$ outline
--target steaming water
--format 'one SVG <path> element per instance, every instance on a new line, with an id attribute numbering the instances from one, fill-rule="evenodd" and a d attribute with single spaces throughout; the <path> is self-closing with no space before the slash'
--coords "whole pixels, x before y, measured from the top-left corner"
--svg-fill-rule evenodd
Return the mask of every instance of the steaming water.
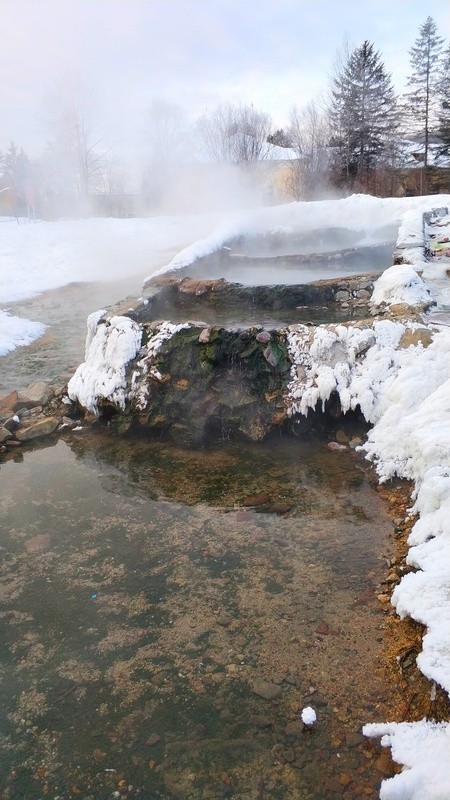
<path id="1" fill-rule="evenodd" d="M 121 281 L 94 283 L 74 283 L 53 291 L 48 291 L 29 300 L 8 304 L 12 314 L 42 321 L 50 327 L 44 337 L 27 347 L 18 349 L 1 359 L 0 393 L 24 388 L 37 378 L 56 383 L 67 380 L 67 371 L 72 370 L 83 360 L 87 315 L 99 308 L 103 308 L 127 296 L 140 294 L 145 273 Z M 338 253 L 332 258 L 314 256 L 257 258 L 234 258 L 198 264 L 189 272 L 197 276 L 222 277 L 248 285 L 309 283 L 320 279 L 369 272 L 387 267 L 391 263 L 393 243 L 374 247 L 356 249 L 340 258 Z M 277 314 L 259 312 L 249 308 L 248 314 L 229 315 L 217 309 L 213 317 L 206 319 L 207 309 L 199 317 L 212 324 L 249 325 L 258 323 L 274 327 L 292 322 L 307 321 L 318 323 L 348 318 L 348 314 L 330 312 L 323 308 L 303 309 Z M 174 322 L 178 319 L 179 312 L 174 312 Z"/>
<path id="2" fill-rule="evenodd" d="M 374 746 L 359 735 L 363 721 L 389 717 L 387 684 L 382 669 L 382 615 L 375 603 L 375 587 L 384 574 L 382 554 L 391 526 L 354 453 L 330 453 L 319 439 L 304 442 L 275 439 L 263 446 L 227 446 L 215 451 L 191 452 L 166 446 L 79 433 L 55 443 L 27 448 L 3 465 L 0 516 L 1 575 L 2 711 L 0 718 L 0 781 L 9 800 L 44 797 L 108 799 L 123 781 L 133 787 L 127 796 L 162 800 L 240 797 L 244 800 L 267 796 L 279 800 L 318 800 L 345 795 L 347 800 L 376 797 L 377 774 L 373 767 Z M 316 708 L 319 722 L 313 732 L 285 728 L 306 704 Z M 264 700 L 262 681 L 270 681 L 277 698 Z"/>
<path id="3" fill-rule="evenodd" d="M 321 280 L 361 274 L 378 270 L 382 271 L 392 264 L 394 242 L 381 245 L 357 248 L 343 253 L 336 252 L 332 254 L 287 256 L 262 256 L 232 254 L 217 261 L 207 259 L 203 262 L 194 264 L 188 273 L 196 277 L 221 277 L 230 282 L 238 282 L 247 286 L 274 285 L 278 284 L 291 285 L 306 284 Z"/>

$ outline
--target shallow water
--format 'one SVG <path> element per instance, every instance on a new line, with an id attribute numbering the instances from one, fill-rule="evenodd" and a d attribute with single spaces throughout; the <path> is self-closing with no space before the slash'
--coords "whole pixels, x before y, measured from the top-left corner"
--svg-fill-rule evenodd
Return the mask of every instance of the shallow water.
<path id="1" fill-rule="evenodd" d="M 226 798 L 285 800 L 376 797 L 379 775 L 373 767 L 373 746 L 359 735 L 364 721 L 385 718 L 389 691 L 381 665 L 382 619 L 374 593 L 384 571 L 383 551 L 391 524 L 357 454 L 327 451 L 324 441 L 273 439 L 264 446 L 223 445 L 219 449 L 196 452 L 82 431 L 11 456 L 1 467 L 0 531 L 1 663 L 0 771 L 1 797 L 11 800 L 76 797 L 102 800 L 123 789 L 123 796 L 164 800 Z M 298 713 L 306 704 L 315 707 L 319 719 L 313 731 L 302 730 Z M 264 699 L 266 680 L 277 697 Z"/>
<path id="2" fill-rule="evenodd" d="M 43 337 L 26 347 L 19 348 L 0 359 L 0 394 L 16 389 L 23 389 L 36 380 L 58 383 L 67 370 L 73 369 L 83 360 L 86 335 L 86 319 L 90 313 L 118 301 L 133 292 L 139 293 L 142 283 L 143 275 L 114 282 L 72 283 L 54 290 L 50 290 L 30 299 L 7 304 L 7 308 L 14 315 L 42 322 L 49 327 Z"/>

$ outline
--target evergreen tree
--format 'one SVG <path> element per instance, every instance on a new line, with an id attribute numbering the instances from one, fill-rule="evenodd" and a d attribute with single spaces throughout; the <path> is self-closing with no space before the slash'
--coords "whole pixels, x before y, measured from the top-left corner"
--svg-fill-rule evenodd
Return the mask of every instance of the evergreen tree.
<path id="1" fill-rule="evenodd" d="M 439 89 L 440 102 L 439 121 L 438 135 L 440 140 L 439 155 L 450 156 L 450 45 L 445 54 L 443 61 Z"/>
<path id="2" fill-rule="evenodd" d="M 353 185 L 357 179 L 362 187 L 367 188 L 369 179 L 381 158 L 386 145 L 397 125 L 395 98 L 390 76 L 386 71 L 379 54 L 372 43 L 366 40 L 348 55 L 347 59 L 339 68 L 333 79 L 330 112 L 330 123 L 332 134 L 331 143 L 333 151 L 333 171 L 335 180 Z"/>
<path id="3" fill-rule="evenodd" d="M 431 134 L 437 127 L 438 95 L 440 77 L 442 48 L 444 40 L 437 34 L 437 26 L 433 19 L 429 16 L 419 30 L 419 35 L 410 51 L 410 61 L 412 72 L 408 79 L 408 85 L 412 88 L 405 95 L 404 109 L 407 121 L 407 132 L 418 142 L 420 149 L 417 156 L 426 169 L 429 165 L 432 154 L 430 150 Z"/>

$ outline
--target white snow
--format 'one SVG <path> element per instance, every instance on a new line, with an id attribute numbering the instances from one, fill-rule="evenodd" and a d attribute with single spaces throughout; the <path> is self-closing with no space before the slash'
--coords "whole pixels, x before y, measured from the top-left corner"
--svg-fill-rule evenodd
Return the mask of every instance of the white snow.
<path id="1" fill-rule="evenodd" d="M 33 321 L 15 316 L 4 310 L 0 310 L 0 356 L 4 356 L 18 347 L 29 345 L 36 339 L 44 334 L 46 326 L 39 322 Z"/>
<path id="2" fill-rule="evenodd" d="M 411 265 L 407 264 L 403 264 L 390 267 L 383 272 L 379 279 L 375 282 L 371 302 L 374 306 L 400 304 L 406 304 L 410 306 L 424 306 L 429 304 L 431 299 L 430 291 L 424 282 Z"/>
<path id="3" fill-rule="evenodd" d="M 166 216 L 147 219 L 94 219 L 46 221 L 18 225 L 15 220 L 2 220 L 0 242 L 0 357 L 18 347 L 29 344 L 46 330 L 43 324 L 18 317 L 1 310 L 7 304 L 27 299 L 47 290 L 55 289 L 73 282 L 110 281 L 138 275 L 141 281 L 147 269 L 158 267 L 186 243 L 210 230 L 217 218 L 211 215 L 175 217 Z"/>
<path id="4" fill-rule="evenodd" d="M 372 422 L 378 418 L 385 382 L 395 375 L 398 362 L 403 359 L 402 351 L 397 350 L 401 338 L 408 326 L 389 320 L 374 322 L 373 328 L 338 325 L 320 326 L 314 329 L 304 325 L 290 326 L 287 339 L 289 353 L 292 361 L 291 374 L 292 379 L 289 385 L 290 414 L 298 413 L 306 415 L 309 409 L 314 409 L 320 400 L 324 405 L 334 391 L 338 392 L 343 412 L 354 409 L 359 405 L 366 419 Z"/>
<path id="5" fill-rule="evenodd" d="M 143 378 L 149 377 L 160 382 L 163 378 L 153 363 L 156 356 L 164 343 L 180 330 L 190 327 L 190 323 L 173 324 L 169 322 L 163 322 L 158 325 L 146 345 L 141 348 L 142 331 L 141 326 L 125 316 L 104 317 L 106 313 L 103 309 L 89 315 L 87 323 L 86 353 L 84 362 L 80 364 L 68 385 L 68 394 L 70 399 L 78 402 L 93 413 L 97 414 L 99 402 L 105 400 L 116 404 L 123 409 L 127 400 L 131 401 L 139 408 L 145 408 L 148 394 L 148 381 Z M 141 357 L 131 377 L 131 386 L 127 388 L 126 369 L 129 362 L 136 357 L 139 352 Z"/>
<path id="6" fill-rule="evenodd" d="M 381 741 L 382 745 L 391 747 L 393 760 L 404 765 L 404 770 L 392 778 L 383 781 L 380 792 L 380 800 L 447 800 L 450 796 L 450 724 L 430 722 L 424 720 L 413 723 L 392 723 L 368 724 L 363 727 L 363 734 L 370 737 L 382 737 Z"/>
<path id="7" fill-rule="evenodd" d="M 308 726 L 314 725 L 317 719 L 317 715 L 315 711 L 311 706 L 307 706 L 302 709 L 301 714 L 301 718 L 304 724 Z"/>
<path id="8" fill-rule="evenodd" d="M 99 397 L 111 401 L 121 408 L 125 408 L 126 390 L 126 366 L 137 354 L 141 345 L 142 331 L 140 326 L 128 317 L 114 316 L 107 321 L 96 323 L 95 319 L 101 318 L 103 312 L 95 312 L 88 320 L 87 354 L 86 361 L 79 366 L 67 385 L 70 400 L 77 400 L 93 413 L 97 413 Z"/>
<path id="9" fill-rule="evenodd" d="M 409 222 L 402 235 L 405 240 L 409 230 L 411 234 L 408 241 L 416 244 L 417 240 L 412 233 L 418 235 L 417 220 L 420 220 L 420 236 L 422 229 L 422 212 L 436 206 L 450 206 L 450 195 L 438 195 L 431 197 L 397 198 L 376 198 L 369 195 L 353 195 L 345 199 L 294 203 L 256 209 L 225 220 L 206 237 L 195 242 L 180 252 L 165 266 L 149 275 L 146 281 L 165 272 L 189 267 L 199 259 L 215 253 L 228 246 L 236 239 L 257 239 L 264 241 L 264 236 L 279 232 L 295 235 L 308 234 L 312 231 L 322 232 L 329 229 L 353 232 L 352 247 L 379 244 L 389 241 L 406 214 L 412 211 L 414 223 Z M 314 243 L 309 250 L 318 249 Z"/>

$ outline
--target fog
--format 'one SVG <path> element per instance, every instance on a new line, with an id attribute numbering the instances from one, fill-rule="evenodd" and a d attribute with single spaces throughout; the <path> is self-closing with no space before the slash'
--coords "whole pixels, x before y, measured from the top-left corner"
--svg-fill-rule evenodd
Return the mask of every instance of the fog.
<path id="1" fill-rule="evenodd" d="M 22 147 L 27 160 L 18 165 L 11 209 L 18 215 L 29 213 L 50 219 L 63 216 L 129 216 L 214 211 L 276 203 L 297 197 L 274 181 L 267 163 L 292 158 L 293 154 L 268 151 L 257 156 L 225 153 L 221 159 L 213 158 L 201 135 L 202 122 L 219 108 L 247 109 L 268 117 L 272 131 L 288 126 L 292 107 L 303 108 L 324 92 L 334 55 L 345 37 L 357 43 L 367 36 L 375 41 L 401 88 L 408 70 L 408 50 L 426 13 L 431 13 L 443 32 L 448 30 L 450 14 L 446 0 L 429 3 L 396 0 L 402 26 L 394 31 L 388 22 L 392 5 L 385 0 L 368 0 L 363 4 L 322 0 L 314 4 L 301 0 L 212 0 L 64 0 L 17 0 L 1 4 L 0 72 L 3 76 L 0 106 L 0 152 L 6 153 L 12 141 L 20 153 Z M 0 214 L 8 213 L 8 185 L 2 187 Z M 317 197 L 329 196 L 326 184 L 317 190 Z"/>

